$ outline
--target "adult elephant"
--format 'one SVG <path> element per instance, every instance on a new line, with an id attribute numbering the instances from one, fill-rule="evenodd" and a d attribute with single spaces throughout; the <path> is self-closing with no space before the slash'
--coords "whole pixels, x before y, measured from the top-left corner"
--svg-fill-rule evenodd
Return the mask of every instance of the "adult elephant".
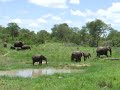
<path id="1" fill-rule="evenodd" d="M 45 60 L 47 65 L 47 58 L 45 56 L 41 55 L 34 55 L 33 57 L 32 55 L 33 66 L 35 62 L 39 62 L 39 65 L 42 64 L 42 61 Z"/>
<path id="2" fill-rule="evenodd" d="M 71 56 L 71 61 L 81 62 L 79 61 L 81 61 L 82 53 L 83 52 L 77 51 L 76 51 L 72 53 Z"/>
<path id="3" fill-rule="evenodd" d="M 108 50 L 110 53 L 110 57 L 112 55 L 112 51 L 111 47 L 98 47 L 96 51 L 98 57 L 100 57 L 100 55 L 106 55 L 108 58 Z"/>
<path id="4" fill-rule="evenodd" d="M 17 48 L 19 47 L 22 48 L 23 44 L 24 45 L 22 41 L 17 41 L 14 43 L 14 47 L 18 47 Z"/>

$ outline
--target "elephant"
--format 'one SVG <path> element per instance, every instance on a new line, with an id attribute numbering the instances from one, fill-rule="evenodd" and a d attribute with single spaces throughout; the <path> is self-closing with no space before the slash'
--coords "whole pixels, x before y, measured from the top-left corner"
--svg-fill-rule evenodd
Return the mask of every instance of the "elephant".
<path id="1" fill-rule="evenodd" d="M 15 47 L 14 46 L 10 46 L 10 50 L 11 49 L 15 50 Z"/>
<path id="2" fill-rule="evenodd" d="M 3 47 L 7 48 L 7 42 L 4 42 L 3 45 Z"/>
<path id="3" fill-rule="evenodd" d="M 31 47 L 28 45 L 24 45 L 20 48 L 23 50 L 30 49 L 31 51 Z"/>
<path id="4" fill-rule="evenodd" d="M 88 53 L 83 52 L 82 55 L 84 57 L 84 61 L 88 58 L 92 56 L 90 55 L 92 54 Z"/>
<path id="5" fill-rule="evenodd" d="M 23 44 L 24 45 L 22 41 L 17 41 L 14 43 L 14 47 L 18 47 L 22 48 Z"/>
<path id="6" fill-rule="evenodd" d="M 42 65 L 42 61 L 45 60 L 47 65 L 47 58 L 43 55 L 34 55 L 33 57 L 32 55 L 33 66 L 35 62 L 39 62 L 39 65 Z"/>
<path id="7" fill-rule="evenodd" d="M 82 53 L 83 52 L 78 51 L 76 51 L 72 53 L 71 57 L 71 61 L 81 62 L 79 61 L 81 61 Z"/>
<path id="8" fill-rule="evenodd" d="M 106 55 L 108 58 L 108 50 L 110 53 L 110 57 L 112 55 L 112 51 L 111 47 L 99 47 L 96 49 L 97 57 L 100 57 L 100 55 Z"/>

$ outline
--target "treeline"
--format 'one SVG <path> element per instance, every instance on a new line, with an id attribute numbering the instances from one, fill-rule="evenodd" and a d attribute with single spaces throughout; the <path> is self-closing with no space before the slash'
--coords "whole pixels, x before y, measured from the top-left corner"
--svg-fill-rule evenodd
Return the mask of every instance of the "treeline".
<path id="1" fill-rule="evenodd" d="M 115 46 L 120 46 L 120 33 L 119 31 L 114 29 L 109 25 L 103 22 L 102 20 L 96 19 L 96 20 L 89 22 L 88 22 L 80 29 L 76 27 L 71 27 L 66 24 L 67 23 L 58 24 L 54 25 L 51 29 L 52 32 L 50 33 L 46 31 L 48 30 L 40 30 L 39 32 L 35 33 L 34 31 L 30 31 L 30 30 L 24 28 L 20 28 L 16 23 L 12 22 L 7 24 L 7 27 L 0 26 L 0 38 L 2 42 L 6 42 L 13 43 L 15 41 L 22 41 L 28 44 L 43 44 L 47 42 L 61 42 L 74 43 L 79 45 L 90 46 L 106 45 Z"/>

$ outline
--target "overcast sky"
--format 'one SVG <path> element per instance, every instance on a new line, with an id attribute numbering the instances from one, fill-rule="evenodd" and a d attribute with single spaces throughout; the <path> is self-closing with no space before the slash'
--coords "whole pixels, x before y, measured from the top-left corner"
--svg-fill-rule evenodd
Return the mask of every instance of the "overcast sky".
<path id="1" fill-rule="evenodd" d="M 96 19 L 100 19 L 104 21 L 105 23 L 110 24 L 111 24 L 112 27 L 120 31 L 120 0 L 0 0 L 0 25 L 5 26 L 7 26 L 8 23 L 13 22 L 17 23 L 21 28 L 26 28 L 32 31 L 34 30 L 36 32 L 42 30 L 46 30 L 50 32 L 51 32 L 51 28 L 52 28 L 54 24 L 67 23 L 71 27 L 76 27 L 81 28 L 84 24 L 85 26 L 86 22 L 91 21 Z"/>

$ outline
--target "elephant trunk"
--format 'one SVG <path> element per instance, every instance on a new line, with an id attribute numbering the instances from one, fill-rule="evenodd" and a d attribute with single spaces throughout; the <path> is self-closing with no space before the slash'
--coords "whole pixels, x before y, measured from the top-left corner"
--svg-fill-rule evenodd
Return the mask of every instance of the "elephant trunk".
<path id="1" fill-rule="evenodd" d="M 45 60 L 46 62 L 47 65 L 47 59 Z"/>
<path id="2" fill-rule="evenodd" d="M 112 50 L 110 48 L 109 53 L 110 51 L 110 56 L 112 56 Z"/>

